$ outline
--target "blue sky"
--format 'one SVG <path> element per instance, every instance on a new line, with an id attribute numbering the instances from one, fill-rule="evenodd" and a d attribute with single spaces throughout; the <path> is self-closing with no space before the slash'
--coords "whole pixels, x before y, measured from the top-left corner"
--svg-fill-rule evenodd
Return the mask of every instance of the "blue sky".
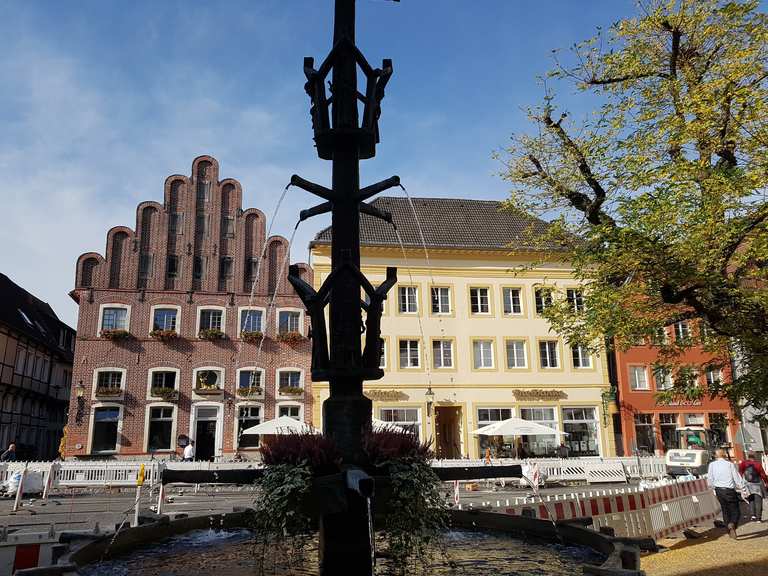
<path id="1" fill-rule="evenodd" d="M 314 155 L 302 67 L 303 56 L 323 59 L 331 45 L 332 0 L 170 1 L 107 2 L 99 0 L 37 2 L 6 0 L 0 30 L 5 46 L 0 55 L 0 193 L 4 215 L 0 233 L 0 271 L 52 305 L 63 320 L 75 325 L 77 309 L 67 295 L 73 286 L 75 258 L 87 251 L 104 252 L 107 229 L 116 225 L 135 226 L 135 204 L 146 199 L 162 200 L 162 184 L 170 173 L 189 173 L 193 157 L 209 153 L 219 159 L 222 177 L 234 177 L 244 185 L 244 207 L 256 206 L 272 216 L 276 198 L 293 173 L 328 184 L 331 166 Z M 530 129 L 523 107 L 541 101 L 542 89 L 535 78 L 550 69 L 552 48 L 565 48 L 635 10 L 632 0 L 402 0 L 358 0 L 358 44 L 374 65 L 386 57 L 394 59 L 395 73 L 388 87 L 381 120 L 382 141 L 376 158 L 362 163 L 363 185 L 398 173 L 412 195 L 504 199 L 507 188 L 491 153 L 505 146 L 512 133 Z M 300 211 L 315 200 L 292 188 L 272 231 L 288 235 Z M 318 219 L 301 225 L 293 250 L 293 260 L 307 260 L 307 242 L 328 220 Z M 563 85 L 558 101 L 571 111 L 584 110 L 584 100 Z"/>

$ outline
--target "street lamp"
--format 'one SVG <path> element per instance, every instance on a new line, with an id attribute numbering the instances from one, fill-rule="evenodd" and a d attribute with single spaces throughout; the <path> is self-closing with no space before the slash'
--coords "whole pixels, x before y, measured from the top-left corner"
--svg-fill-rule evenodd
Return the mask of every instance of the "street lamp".
<path id="1" fill-rule="evenodd" d="M 83 397 L 85 393 L 85 387 L 83 383 L 81 379 L 75 387 L 75 393 L 77 398 L 83 398 Z"/>
<path id="2" fill-rule="evenodd" d="M 425 393 L 426 403 L 427 401 L 427 412 L 428 416 L 432 416 L 432 409 L 434 402 L 435 398 L 435 394 L 430 385 Z"/>

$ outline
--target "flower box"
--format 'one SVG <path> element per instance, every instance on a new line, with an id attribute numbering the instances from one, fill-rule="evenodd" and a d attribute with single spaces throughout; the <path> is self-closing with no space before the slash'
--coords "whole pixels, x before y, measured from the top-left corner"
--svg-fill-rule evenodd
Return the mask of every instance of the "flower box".
<path id="1" fill-rule="evenodd" d="M 211 329 L 203 329 L 199 331 L 198 336 L 199 339 L 213 341 L 226 339 L 226 334 L 222 331 L 218 329 L 213 328 Z"/>
<path id="2" fill-rule="evenodd" d="M 155 329 L 150 332 L 150 337 L 154 339 L 166 342 L 175 340 L 179 338 L 179 334 L 174 330 L 165 330 Z"/>
<path id="3" fill-rule="evenodd" d="M 120 329 L 113 329 L 109 330 L 101 330 L 101 338 L 114 341 L 118 341 L 131 339 L 133 337 L 131 333 L 126 330 Z"/>
<path id="4" fill-rule="evenodd" d="M 244 342 L 249 343 L 258 344 L 264 338 L 263 332 L 259 331 L 242 331 L 241 334 L 241 338 Z"/>
<path id="5" fill-rule="evenodd" d="M 112 398 L 120 396 L 123 394 L 123 389 L 118 387 L 101 386 L 96 388 L 95 393 L 96 397 L 107 397 Z"/>
<path id="6" fill-rule="evenodd" d="M 152 387 L 151 390 L 151 395 L 155 397 L 159 397 L 168 400 L 176 400 L 178 397 L 178 392 L 175 388 L 159 387 Z"/>
<path id="7" fill-rule="evenodd" d="M 292 331 L 285 332 L 277 334 L 277 339 L 278 341 L 290 344 L 296 344 L 301 342 L 305 340 L 305 338 L 300 332 Z"/>
<path id="8" fill-rule="evenodd" d="M 224 390 L 216 386 L 208 387 L 199 386 L 194 389 L 195 393 L 199 395 L 215 395 L 220 393 Z"/>
<path id="9" fill-rule="evenodd" d="M 252 387 L 241 387 L 237 389 L 237 395 L 244 398 L 260 396 L 263 394 L 263 388 L 256 386 Z"/>
<path id="10" fill-rule="evenodd" d="M 279 388 L 279 394 L 286 396 L 298 396 L 304 394 L 304 388 L 295 386 L 285 386 Z"/>

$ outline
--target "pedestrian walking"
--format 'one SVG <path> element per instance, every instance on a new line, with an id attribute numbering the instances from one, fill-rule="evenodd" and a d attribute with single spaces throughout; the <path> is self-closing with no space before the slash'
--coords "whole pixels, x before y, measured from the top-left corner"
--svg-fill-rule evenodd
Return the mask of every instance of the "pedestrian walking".
<path id="1" fill-rule="evenodd" d="M 557 449 L 557 457 L 561 459 L 565 459 L 568 458 L 569 450 L 567 446 L 562 441 L 560 445 Z"/>
<path id="2" fill-rule="evenodd" d="M 715 453 L 716 459 L 708 464 L 707 483 L 713 489 L 722 509 L 723 521 L 726 525 L 731 538 L 736 539 L 737 535 L 736 530 L 738 526 L 740 517 L 740 498 L 739 494 L 746 486 L 735 465 L 727 459 L 726 451 L 718 448 Z"/>
<path id="3" fill-rule="evenodd" d="M 182 461 L 186 461 L 189 462 L 194 461 L 195 453 L 194 440 L 189 440 L 189 443 L 185 447 L 183 451 L 183 456 Z"/>
<path id="4" fill-rule="evenodd" d="M 7 450 L 0 454 L 0 461 L 5 462 L 16 461 L 16 447 L 15 443 L 11 442 Z"/>
<path id="5" fill-rule="evenodd" d="M 739 466 L 739 471 L 745 481 L 749 494 L 748 498 L 752 521 L 762 522 L 763 499 L 766 493 L 766 486 L 768 486 L 768 478 L 757 456 L 754 452 L 749 452 L 746 460 L 742 461 Z"/>

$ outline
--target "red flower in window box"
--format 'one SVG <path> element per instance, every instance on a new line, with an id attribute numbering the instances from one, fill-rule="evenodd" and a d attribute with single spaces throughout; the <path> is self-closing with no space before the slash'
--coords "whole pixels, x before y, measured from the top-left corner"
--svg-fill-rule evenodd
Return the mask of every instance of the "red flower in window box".
<path id="1" fill-rule="evenodd" d="M 213 328 L 208 329 L 203 329 L 199 331 L 198 336 L 199 339 L 213 341 L 226 339 L 226 334 L 221 330 Z"/>
<path id="2" fill-rule="evenodd" d="M 133 338 L 132 334 L 126 330 L 122 329 L 112 329 L 108 330 L 101 330 L 101 338 L 114 341 L 128 340 Z"/>
<path id="3" fill-rule="evenodd" d="M 244 398 L 260 396 L 263 394 L 263 389 L 258 386 L 253 386 L 251 387 L 241 387 L 237 389 L 237 395 Z"/>
<path id="4" fill-rule="evenodd" d="M 155 329 L 150 332 L 150 337 L 154 339 L 166 342 L 175 340 L 180 337 L 178 333 L 174 330 L 169 330 Z"/>
<path id="5" fill-rule="evenodd" d="M 256 344 L 260 343 L 264 336 L 263 332 L 259 331 L 242 331 L 241 334 L 241 338 L 244 342 L 249 343 Z"/>
<path id="6" fill-rule="evenodd" d="M 301 342 L 305 340 L 305 338 L 300 332 L 294 331 L 288 331 L 277 334 L 277 339 L 278 341 L 290 344 L 296 344 Z"/>

